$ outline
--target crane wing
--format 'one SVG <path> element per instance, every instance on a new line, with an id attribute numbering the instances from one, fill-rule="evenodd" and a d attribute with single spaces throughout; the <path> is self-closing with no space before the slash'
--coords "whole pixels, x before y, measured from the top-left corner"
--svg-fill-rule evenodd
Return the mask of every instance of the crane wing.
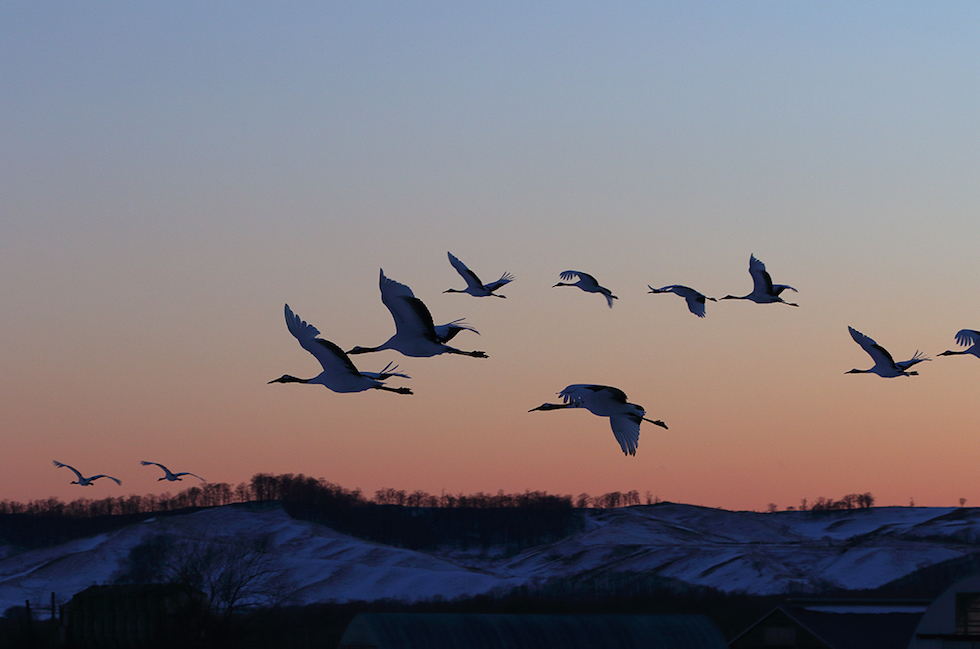
<path id="1" fill-rule="evenodd" d="M 100 474 L 90 477 L 89 479 L 90 482 L 100 478 L 107 478 L 115 482 L 116 484 L 121 486 L 121 481 L 111 476 L 104 474 Z"/>
<path id="2" fill-rule="evenodd" d="M 434 327 L 437 342 L 446 343 L 462 330 L 469 330 L 479 335 L 479 332 L 469 324 L 464 322 L 464 318 L 460 318 L 449 323 Z"/>
<path id="3" fill-rule="evenodd" d="M 919 351 L 917 350 L 911 359 L 905 361 L 894 363 L 897 367 L 904 371 L 907 370 L 914 365 L 920 362 L 931 360 Z"/>
<path id="4" fill-rule="evenodd" d="M 631 415 L 623 414 L 610 416 L 610 422 L 612 430 L 624 453 L 635 456 L 638 443 L 640 428 L 640 421 Z"/>
<path id="5" fill-rule="evenodd" d="M 606 398 L 618 403 L 627 403 L 627 396 L 623 391 L 614 387 L 591 384 L 574 384 L 568 386 L 558 394 L 563 398 L 565 403 L 571 403 L 582 404 L 603 392 Z"/>
<path id="6" fill-rule="evenodd" d="M 53 463 L 56 467 L 61 468 L 63 467 L 68 468 L 75 473 L 79 481 L 83 480 L 82 475 L 75 468 L 71 466 L 57 461 L 53 461 Z"/>
<path id="7" fill-rule="evenodd" d="M 874 340 L 862 333 L 849 326 L 848 329 L 852 338 L 870 355 L 876 366 L 881 365 L 892 367 L 897 367 L 891 354 L 884 348 L 877 344 Z"/>
<path id="8" fill-rule="evenodd" d="M 484 287 L 479 277 L 462 262 L 450 252 L 447 252 L 450 263 L 463 278 L 469 287 L 477 289 L 483 289 Z"/>
<path id="9" fill-rule="evenodd" d="M 498 280 L 489 284 L 485 287 L 488 292 L 492 292 L 509 283 L 516 278 L 509 272 L 505 272 Z"/>
<path id="10" fill-rule="evenodd" d="M 775 295 L 771 278 L 767 271 L 764 263 L 750 254 L 749 272 L 753 280 L 753 293 L 767 295 Z"/>
<path id="11" fill-rule="evenodd" d="M 336 372 L 341 369 L 359 376 L 358 371 L 346 353 L 337 345 L 329 341 L 317 337 L 320 332 L 316 327 L 304 321 L 292 312 L 287 303 L 285 309 L 285 319 L 290 332 L 298 341 L 301 347 L 313 355 L 320 363 L 324 371 Z"/>
<path id="12" fill-rule="evenodd" d="M 567 281 L 576 278 L 586 283 L 590 283 L 596 286 L 599 286 L 597 280 L 589 274 L 583 272 L 571 270 L 567 270 L 560 273 L 560 279 Z"/>
<path id="13" fill-rule="evenodd" d="M 396 371 L 398 366 L 390 362 L 379 372 L 372 372 L 364 371 L 360 372 L 361 375 L 370 378 L 381 381 L 393 376 L 409 379 L 411 377 L 405 374 Z"/>
<path id="14" fill-rule="evenodd" d="M 966 329 L 962 329 L 956 335 L 956 342 L 961 346 L 967 346 L 977 344 L 980 340 L 980 331 Z"/>
<path id="15" fill-rule="evenodd" d="M 382 270 L 380 278 L 380 286 L 382 301 L 389 310 L 395 323 L 397 333 L 407 337 L 423 337 L 432 341 L 438 340 L 431 314 L 422 301 L 415 297 L 411 289 L 404 285 L 385 277 Z"/>
<path id="16" fill-rule="evenodd" d="M 206 480 L 199 476 L 195 474 L 188 472 L 179 472 L 181 473 L 172 474 L 176 477 L 187 475 L 197 478 L 203 482 L 207 482 Z"/>

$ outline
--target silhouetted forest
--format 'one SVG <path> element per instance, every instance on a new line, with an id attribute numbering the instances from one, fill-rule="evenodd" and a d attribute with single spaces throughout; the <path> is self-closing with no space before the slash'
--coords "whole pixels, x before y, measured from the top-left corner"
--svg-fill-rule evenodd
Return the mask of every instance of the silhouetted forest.
<path id="1" fill-rule="evenodd" d="M 649 492 L 616 491 L 593 497 L 584 493 L 575 497 L 530 490 L 520 493 L 431 494 L 420 490 L 379 489 L 370 499 L 358 489 L 350 490 L 323 479 L 297 474 L 258 473 L 247 484 L 207 483 L 191 486 L 174 495 L 170 493 L 108 497 L 101 499 L 80 498 L 67 503 L 55 498 L 22 502 L 0 500 L 0 541 L 19 547 L 47 546 L 117 529 L 152 516 L 190 513 L 203 508 L 236 504 L 279 502 L 292 517 L 315 522 L 364 539 L 417 550 L 449 546 L 464 549 L 497 547 L 514 554 L 528 547 L 557 540 L 584 528 L 583 508 L 613 508 L 661 502 Z M 799 510 L 822 511 L 872 507 L 875 498 L 869 493 L 844 495 L 839 501 L 821 497 L 808 506 L 804 498 Z"/>
<path id="2" fill-rule="evenodd" d="M 293 517 L 325 524 L 339 531 L 375 541 L 415 549 L 428 549 L 447 544 L 461 548 L 499 546 L 512 553 L 536 544 L 552 541 L 582 529 L 584 518 L 575 510 L 587 507 L 616 507 L 640 504 L 639 492 L 614 492 L 593 498 L 584 493 L 575 498 L 531 490 L 521 493 L 429 494 L 423 491 L 379 489 L 370 500 L 358 489 L 350 490 L 320 478 L 290 474 L 277 475 L 262 473 L 254 475 L 248 484 L 206 483 L 189 487 L 174 495 L 167 493 L 76 500 L 66 503 L 56 498 L 23 502 L 0 500 L 0 541 L 19 547 L 34 547 L 51 545 L 120 528 L 151 516 L 182 514 L 209 507 L 237 504 L 277 502 Z M 648 493 L 647 502 L 654 502 Z"/>

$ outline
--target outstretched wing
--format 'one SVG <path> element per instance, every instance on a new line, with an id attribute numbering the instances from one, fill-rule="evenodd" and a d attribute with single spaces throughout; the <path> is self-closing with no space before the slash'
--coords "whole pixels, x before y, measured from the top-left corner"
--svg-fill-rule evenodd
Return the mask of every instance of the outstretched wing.
<path id="1" fill-rule="evenodd" d="M 468 287 L 482 290 L 484 287 L 479 277 L 462 262 L 450 252 L 447 252 L 450 263 L 463 278 L 466 282 Z"/>
<path id="2" fill-rule="evenodd" d="M 574 403 L 579 405 L 601 393 L 604 396 L 612 401 L 625 404 L 627 401 L 627 395 L 621 390 L 614 387 L 592 384 L 575 384 L 567 386 L 560 394 L 565 403 Z"/>
<path id="3" fill-rule="evenodd" d="M 706 297 L 699 293 L 693 292 L 695 293 L 684 296 L 690 311 L 697 316 L 702 318 L 706 317 Z"/>
<path id="4" fill-rule="evenodd" d="M 195 474 L 188 472 L 179 472 L 181 473 L 172 474 L 176 477 L 187 475 L 198 478 L 199 479 L 203 482 L 207 482 L 206 480 L 199 476 Z"/>
<path id="5" fill-rule="evenodd" d="M 105 474 L 99 474 L 88 478 L 90 482 L 100 478 L 107 478 L 117 483 L 116 484 L 121 486 L 121 481 L 116 478 L 109 476 Z"/>
<path id="6" fill-rule="evenodd" d="M 324 371 L 336 372 L 343 371 L 355 374 L 359 374 L 357 369 L 344 351 L 334 343 L 317 337 L 320 332 L 315 326 L 309 324 L 293 313 L 286 303 L 285 308 L 285 319 L 290 332 L 298 341 L 301 347 L 313 355 L 320 363 Z"/>
<path id="7" fill-rule="evenodd" d="M 592 276 L 583 272 L 571 270 L 567 270 L 560 273 L 560 279 L 567 281 L 577 278 L 585 283 L 590 283 L 598 287 L 598 281 Z"/>
<path id="8" fill-rule="evenodd" d="M 754 283 L 753 289 L 753 293 L 760 294 L 777 295 L 773 291 L 773 286 L 771 278 L 766 269 L 765 264 L 761 261 L 754 257 L 754 254 L 750 254 L 750 258 L 749 271 Z"/>
<path id="9" fill-rule="evenodd" d="M 409 379 L 411 377 L 403 373 L 396 372 L 398 366 L 393 364 L 392 362 L 389 362 L 384 369 L 379 372 L 372 372 L 364 371 L 360 372 L 361 375 L 370 378 L 381 381 L 393 376 Z"/>
<path id="10" fill-rule="evenodd" d="M 146 461 L 140 461 L 140 464 L 144 466 L 155 465 L 159 467 L 165 471 L 165 472 L 169 473 L 169 470 L 163 465 L 159 463 Z"/>
<path id="11" fill-rule="evenodd" d="M 498 280 L 487 285 L 486 288 L 490 293 L 498 289 L 514 280 L 515 276 L 508 272 L 505 272 Z"/>
<path id="12" fill-rule="evenodd" d="M 63 467 L 68 468 L 75 473 L 79 481 L 83 480 L 82 476 L 75 468 L 71 466 L 57 461 L 53 461 L 53 463 L 56 467 L 61 468 Z"/>
<path id="13" fill-rule="evenodd" d="M 431 314 L 422 301 L 415 297 L 413 292 L 407 286 L 385 277 L 382 269 L 380 277 L 380 287 L 383 304 L 388 308 L 393 318 L 396 328 L 396 332 L 408 337 L 423 337 L 432 341 L 437 341 L 435 329 Z"/>
<path id="14" fill-rule="evenodd" d="M 660 289 L 655 289 L 648 285 L 653 293 L 671 292 L 684 298 L 690 311 L 699 317 L 705 317 L 705 305 L 706 297 L 699 292 L 689 287 L 681 285 L 672 285 L 666 286 Z"/>
<path id="15" fill-rule="evenodd" d="M 897 361 L 896 366 L 902 370 L 907 370 L 914 365 L 920 362 L 931 360 L 919 351 L 917 349 L 912 358 L 906 361 L 898 362 Z"/>
<path id="16" fill-rule="evenodd" d="M 978 344 L 980 341 L 980 331 L 966 329 L 962 329 L 956 335 L 956 342 L 961 346 L 966 346 Z"/>
<path id="17" fill-rule="evenodd" d="M 437 342 L 446 343 L 462 330 L 467 330 L 479 334 L 477 330 L 470 325 L 464 322 L 464 319 L 460 318 L 451 322 L 434 328 Z"/>
<path id="18" fill-rule="evenodd" d="M 848 329 L 852 338 L 870 355 L 874 362 L 875 366 L 882 365 L 889 367 L 897 367 L 891 354 L 884 348 L 877 344 L 874 340 L 862 333 L 849 326 Z"/>
<path id="19" fill-rule="evenodd" d="M 610 417 L 610 422 L 612 430 L 624 453 L 635 456 L 638 443 L 640 428 L 640 419 L 628 414 L 618 414 Z"/>

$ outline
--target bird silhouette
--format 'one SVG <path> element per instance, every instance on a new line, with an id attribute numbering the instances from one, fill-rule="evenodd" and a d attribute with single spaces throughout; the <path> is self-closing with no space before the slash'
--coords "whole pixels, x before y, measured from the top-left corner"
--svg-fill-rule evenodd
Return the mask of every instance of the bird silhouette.
<path id="1" fill-rule="evenodd" d="M 449 260 L 451 264 L 463 278 L 467 284 L 467 288 L 461 290 L 449 288 L 443 293 L 466 293 L 476 297 L 493 296 L 503 298 L 507 296 L 494 294 L 495 291 L 513 280 L 514 276 L 507 271 L 497 281 L 484 285 L 476 274 L 472 271 L 461 261 L 450 252 L 447 252 Z"/>
<path id="2" fill-rule="evenodd" d="M 140 464 L 144 466 L 155 465 L 163 469 L 165 473 L 164 477 L 158 478 L 158 481 L 164 480 L 173 481 L 180 481 L 182 480 L 180 476 L 188 475 L 197 478 L 203 482 L 207 482 L 205 479 L 195 474 L 188 472 L 173 473 L 165 466 L 159 463 L 146 461 L 141 461 Z"/>
<path id="3" fill-rule="evenodd" d="M 787 302 L 779 296 L 786 289 L 797 292 L 792 286 L 773 283 L 764 263 L 750 254 L 749 271 L 754 283 L 752 292 L 744 296 L 729 295 L 720 299 L 746 299 L 760 304 L 773 303 L 784 303 L 798 308 L 798 304 Z"/>
<path id="4" fill-rule="evenodd" d="M 673 293 L 682 297 L 686 300 L 688 307 L 691 312 L 699 317 L 704 318 L 706 314 L 705 311 L 706 300 L 716 301 L 716 299 L 708 297 L 693 289 L 682 285 L 671 285 L 656 289 L 648 285 L 651 293 Z"/>
<path id="5" fill-rule="evenodd" d="M 645 418 L 645 410 L 639 405 L 628 403 L 626 394 L 618 388 L 591 384 L 574 384 L 568 386 L 558 394 L 564 399 L 562 404 L 545 403 L 528 411 L 541 410 L 545 411 L 568 408 L 585 408 L 597 416 L 609 417 L 612 430 L 624 454 L 635 455 L 638 444 L 640 424 L 643 420 L 667 429 L 667 425 L 662 421 Z"/>
<path id="6" fill-rule="evenodd" d="M 78 470 L 71 466 L 57 461 L 53 461 L 54 465 L 59 468 L 63 467 L 68 468 L 75 473 L 77 477 L 77 481 L 72 481 L 71 484 L 77 484 L 81 486 L 91 486 L 92 482 L 101 478 L 107 478 L 113 481 L 118 485 L 121 485 L 121 481 L 114 477 L 103 474 L 95 475 L 87 478 L 83 477 Z"/>
<path id="7" fill-rule="evenodd" d="M 358 354 L 390 349 L 412 357 L 428 357 L 446 353 L 482 358 L 488 357 L 483 351 L 463 351 L 444 344 L 462 329 L 476 331 L 459 320 L 439 327 L 435 326 L 430 312 L 423 302 L 417 298 L 409 287 L 386 277 L 382 270 L 380 274 L 380 287 L 382 302 L 389 310 L 395 323 L 396 331 L 384 344 L 374 347 L 357 346 L 347 352 L 349 354 Z"/>
<path id="8" fill-rule="evenodd" d="M 909 371 L 910 367 L 920 362 L 929 360 L 917 350 L 910 360 L 899 362 L 895 362 L 891 354 L 871 338 L 849 326 L 848 330 L 851 336 L 871 357 L 875 364 L 872 368 L 866 370 L 854 369 L 847 372 L 848 374 L 855 373 L 872 373 L 884 378 L 891 378 L 899 376 L 910 376 L 917 375 L 918 371 Z"/>
<path id="9" fill-rule="evenodd" d="M 599 285 L 596 279 L 592 276 L 583 272 L 571 270 L 565 270 L 560 275 L 560 279 L 567 281 L 577 277 L 578 281 L 571 283 L 557 283 L 552 287 L 565 286 L 575 286 L 586 292 L 599 293 L 605 296 L 609 307 L 612 308 L 614 299 L 618 299 L 618 297 L 612 294 L 610 290 Z"/>
<path id="10" fill-rule="evenodd" d="M 939 356 L 961 355 L 970 354 L 980 358 L 980 331 L 963 329 L 956 334 L 955 341 L 961 346 L 969 346 L 967 349 L 958 351 L 948 350 L 939 354 Z"/>
<path id="11" fill-rule="evenodd" d="M 360 372 L 342 349 L 334 343 L 317 337 L 320 333 L 314 325 L 309 324 L 293 313 L 287 303 L 285 309 L 285 317 L 288 330 L 298 340 L 301 347 L 313 355 L 320 363 L 323 370 L 319 375 L 309 379 L 302 379 L 289 375 L 285 375 L 268 383 L 306 383 L 323 385 L 333 391 L 341 393 L 364 391 L 370 389 L 375 389 L 393 392 L 400 394 L 412 394 L 411 389 L 406 387 L 392 388 L 384 385 L 382 381 L 393 376 L 409 378 L 406 374 L 394 372 L 398 368 L 390 363 L 380 372 Z"/>

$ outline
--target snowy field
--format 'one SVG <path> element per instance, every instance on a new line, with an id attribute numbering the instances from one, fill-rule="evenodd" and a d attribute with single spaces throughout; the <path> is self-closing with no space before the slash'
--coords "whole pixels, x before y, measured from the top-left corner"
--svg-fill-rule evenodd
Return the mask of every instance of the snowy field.
<path id="1" fill-rule="evenodd" d="M 666 503 L 610 510 L 587 510 L 586 531 L 507 557 L 500 552 L 465 551 L 417 552 L 365 541 L 316 524 L 292 519 L 279 507 L 259 510 L 230 506 L 179 516 L 151 519 L 108 534 L 76 540 L 57 547 L 19 552 L 5 546 L 0 564 L 0 612 L 30 599 L 33 605 L 48 606 L 52 591 L 60 604 L 92 584 L 112 584 L 126 569 L 130 549 L 156 534 L 179 540 L 229 540 L 267 536 L 271 541 L 270 554 L 288 582 L 292 604 L 387 599 L 415 601 L 439 597 L 447 599 L 508 590 L 521 584 L 535 585 L 550 579 L 620 572 L 645 572 L 726 591 L 759 594 L 818 592 L 827 588 L 863 589 L 877 587 L 922 568 L 972 553 L 980 536 L 980 511 L 974 509 L 889 507 L 849 511 L 756 513 L 736 512 Z"/>

